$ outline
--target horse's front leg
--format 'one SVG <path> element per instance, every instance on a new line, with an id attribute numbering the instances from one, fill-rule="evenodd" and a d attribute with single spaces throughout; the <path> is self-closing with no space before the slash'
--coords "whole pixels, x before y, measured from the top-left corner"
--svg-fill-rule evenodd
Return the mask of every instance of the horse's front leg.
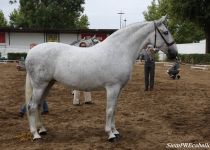
<path id="1" fill-rule="evenodd" d="M 115 115 L 116 109 L 115 107 L 114 112 L 112 119 L 112 124 L 111 125 L 112 131 L 118 140 L 120 137 L 120 135 L 115 126 Z M 118 99 L 120 94 L 121 94 L 122 86 L 120 90 L 121 91 L 119 91 L 117 99 Z M 117 102 L 117 101 L 114 102 L 116 102 L 115 106 L 116 108 Z"/>
<path id="2" fill-rule="evenodd" d="M 107 95 L 107 99 L 106 116 L 106 123 L 105 130 L 108 134 L 108 140 L 111 142 L 115 141 L 117 137 L 115 137 L 119 135 L 119 132 L 116 130 L 115 125 L 114 116 L 117 103 L 118 96 L 120 91 L 121 87 L 120 85 L 112 85 L 114 86 L 110 86 L 106 87 Z"/>

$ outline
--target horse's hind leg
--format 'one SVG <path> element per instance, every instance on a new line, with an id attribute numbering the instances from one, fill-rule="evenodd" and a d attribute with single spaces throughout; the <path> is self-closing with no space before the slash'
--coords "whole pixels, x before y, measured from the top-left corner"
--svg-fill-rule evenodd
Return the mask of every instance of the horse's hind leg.
<path id="1" fill-rule="evenodd" d="M 28 106 L 28 113 L 30 128 L 30 130 L 33 135 L 33 139 L 38 139 L 42 137 L 38 134 L 37 129 L 37 124 L 38 112 L 39 114 L 38 110 L 38 106 L 40 103 L 40 101 L 42 97 L 44 92 L 47 85 L 41 85 L 43 86 L 39 86 L 39 88 L 35 87 L 34 89 L 33 87 L 33 93 L 31 98 L 29 102 L 27 108 Z"/>
<path id="2" fill-rule="evenodd" d="M 56 82 L 53 80 L 51 81 L 50 81 L 46 89 L 45 90 L 41 99 L 41 104 L 38 108 L 38 110 L 39 108 L 38 113 L 36 117 L 37 121 L 37 126 L 36 124 L 38 131 L 38 133 L 41 135 L 45 135 L 47 132 L 46 128 L 44 126 L 43 122 L 41 118 L 41 107 L 43 107 L 43 103 L 45 99 L 46 101 L 47 94 L 48 96 L 49 91 L 54 84 Z"/>
<path id="3" fill-rule="evenodd" d="M 47 131 L 43 124 L 43 122 L 41 118 L 41 107 L 43 107 L 43 103 L 42 101 L 40 106 L 40 103 L 38 106 L 38 110 L 36 114 L 36 126 L 38 130 L 38 133 L 41 135 L 43 135 L 47 133 Z M 40 100 L 43 101 L 43 99 Z"/>

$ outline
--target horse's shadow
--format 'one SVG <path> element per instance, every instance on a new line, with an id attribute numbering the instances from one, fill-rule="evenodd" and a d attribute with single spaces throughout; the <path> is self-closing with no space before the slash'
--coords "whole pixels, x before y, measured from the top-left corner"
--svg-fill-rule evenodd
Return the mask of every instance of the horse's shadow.
<path id="1" fill-rule="evenodd" d="M 102 129 L 103 128 L 98 127 L 94 127 L 82 126 L 83 127 L 74 128 L 70 128 L 65 130 L 63 129 L 55 131 L 55 129 L 53 129 L 49 128 L 47 135 L 42 136 L 42 140 L 48 143 L 56 142 L 63 143 L 89 143 L 100 142 L 104 143 L 104 141 L 108 140 L 106 139 L 106 135 Z M 145 138 L 146 131 L 143 129 L 142 129 L 137 132 L 132 128 L 121 127 L 119 130 L 121 134 L 121 136 L 119 142 L 133 141 L 132 142 L 132 144 L 136 144 L 139 143 L 140 140 L 144 140 Z"/>

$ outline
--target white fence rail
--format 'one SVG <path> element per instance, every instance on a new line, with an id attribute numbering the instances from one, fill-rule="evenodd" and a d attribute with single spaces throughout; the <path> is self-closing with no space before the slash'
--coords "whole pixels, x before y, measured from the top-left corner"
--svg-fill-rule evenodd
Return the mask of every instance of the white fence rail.
<path id="1" fill-rule="evenodd" d="M 3 57 L 7 58 L 7 53 L 27 53 L 29 50 L 30 49 L 29 46 L 8 46 L 0 45 L 0 49 L 1 57 Z"/>
<path id="2" fill-rule="evenodd" d="M 192 68 L 190 69 L 195 69 L 204 70 L 208 70 L 208 65 L 194 65 L 190 67 Z"/>

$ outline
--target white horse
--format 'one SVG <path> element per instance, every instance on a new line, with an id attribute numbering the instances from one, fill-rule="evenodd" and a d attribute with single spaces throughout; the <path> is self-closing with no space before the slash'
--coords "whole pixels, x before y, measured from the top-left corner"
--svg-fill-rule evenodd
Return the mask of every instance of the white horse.
<path id="1" fill-rule="evenodd" d="M 138 56 L 139 52 L 145 45 L 149 43 L 160 49 L 171 58 L 175 58 L 178 52 L 171 34 L 163 23 L 166 19 L 166 17 L 162 17 L 161 19 L 155 21 L 138 23 L 123 28 L 115 32 L 102 42 L 92 47 L 85 48 L 81 48 L 60 43 L 44 43 L 36 46 L 29 51 L 26 61 L 26 69 L 27 73 L 26 80 L 26 101 L 27 105 L 30 130 L 33 135 L 33 139 L 38 139 L 42 137 L 39 135 L 47 131 L 43 125 L 40 114 L 38 111 L 39 107 L 38 107 L 41 102 L 46 96 L 52 85 L 57 81 L 71 88 L 84 91 L 89 91 L 105 89 L 107 94 L 106 121 L 105 130 L 108 134 L 109 141 L 114 141 L 119 137 L 119 133 L 116 129 L 114 115 L 117 104 L 117 100 L 122 89 L 126 84 L 130 78 L 135 61 Z"/>

